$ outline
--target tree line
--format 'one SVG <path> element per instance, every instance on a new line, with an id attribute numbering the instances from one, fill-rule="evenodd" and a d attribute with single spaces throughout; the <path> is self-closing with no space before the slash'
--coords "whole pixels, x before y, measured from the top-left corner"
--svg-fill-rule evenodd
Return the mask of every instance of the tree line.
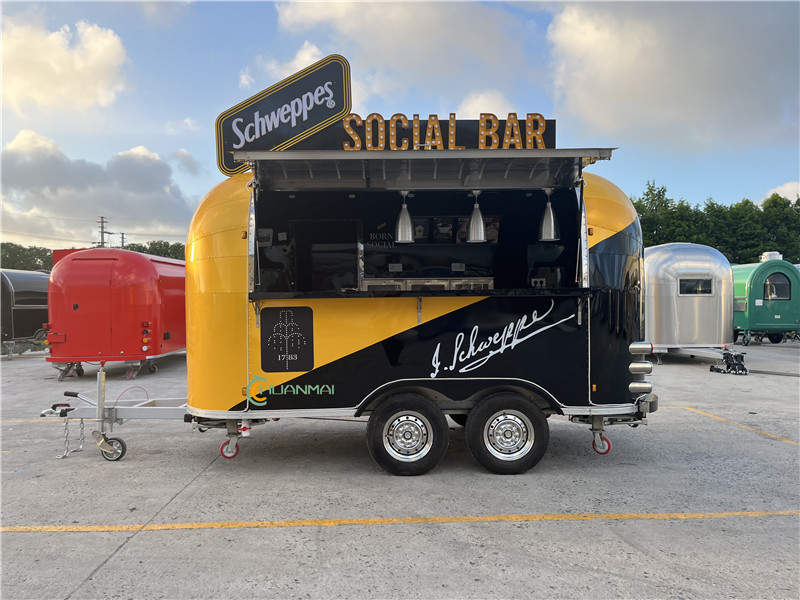
<path id="1" fill-rule="evenodd" d="M 631 199 L 639 215 L 645 248 L 671 242 L 687 242 L 709 246 L 718 250 L 733 264 L 745 264 L 758 262 L 761 253 L 771 251 L 781 252 L 784 259 L 794 264 L 800 263 L 800 197 L 792 201 L 774 193 L 759 206 L 747 199 L 729 206 L 708 199 L 702 207 L 692 206 L 684 200 L 669 199 L 665 186 L 656 186 L 654 182 L 648 182 L 646 191 L 640 199 L 634 195 Z"/>
<path id="2" fill-rule="evenodd" d="M 15 243 L 3 242 L 0 245 L 0 264 L 3 268 L 34 271 L 39 270 L 50 271 L 53 265 L 52 258 L 52 249 L 34 246 L 26 247 Z M 185 256 L 185 247 L 183 243 L 170 243 L 165 241 L 157 240 L 142 244 L 138 243 L 127 244 L 124 249 L 148 254 L 184 260 Z"/>
<path id="3" fill-rule="evenodd" d="M 756 263 L 763 252 L 772 251 L 780 252 L 784 259 L 794 264 L 800 263 L 800 197 L 792 201 L 777 194 L 770 196 L 760 206 L 747 199 L 729 206 L 708 199 L 703 206 L 693 206 L 683 199 L 677 201 L 668 197 L 666 188 L 649 181 L 642 198 L 633 196 L 631 200 L 639 215 L 645 248 L 672 242 L 688 242 L 717 248 L 733 264 Z M 4 268 L 27 270 L 50 270 L 52 266 L 52 250 L 35 246 L 27 247 L 5 241 L 0 246 L 0 264 Z M 185 244 L 156 240 L 141 244 L 133 243 L 125 246 L 129 250 L 184 260 Z"/>

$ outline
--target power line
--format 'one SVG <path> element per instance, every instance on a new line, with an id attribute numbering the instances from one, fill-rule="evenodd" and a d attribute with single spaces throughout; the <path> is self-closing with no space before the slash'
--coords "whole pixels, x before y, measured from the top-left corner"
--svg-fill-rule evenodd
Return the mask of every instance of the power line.
<path id="1" fill-rule="evenodd" d="M 77 221 L 83 223 L 98 223 L 98 221 L 92 221 L 92 219 L 74 219 L 67 217 L 53 217 L 46 215 L 40 215 L 36 214 L 36 219 L 51 219 L 54 221 Z M 133 235 L 141 237 L 145 236 L 167 238 L 185 239 L 186 235 L 169 235 L 165 233 L 126 233 L 124 234 L 129 236 Z M 25 217 L 19 213 L 11 213 L 7 211 L 3 211 L 3 214 L 18 217 Z M 105 233 L 108 235 L 115 233 L 112 230 Z M 109 217 L 104 217 L 107 224 Z M 19 235 L 29 235 L 25 233 L 16 234 Z M 87 242 L 86 243 L 92 244 L 96 242 Z"/>
<path id="2" fill-rule="evenodd" d="M 35 235 L 27 233 L 15 232 L 5 230 L 1 232 L 5 235 L 16 235 L 25 237 L 30 238 L 45 239 L 49 240 L 62 241 L 74 243 L 84 243 L 89 244 L 93 243 L 92 241 L 80 240 L 75 240 L 63 238 Z"/>
<path id="3" fill-rule="evenodd" d="M 92 222 L 94 222 L 90 219 L 85 219 L 71 218 L 56 216 L 50 216 L 38 214 L 34 216 L 37 219 L 42 218 L 60 221 Z M 7 211 L 3 211 L 3 214 L 18 217 L 23 217 L 27 218 L 28 216 L 21 213 L 12 213 Z"/>
<path id="4" fill-rule="evenodd" d="M 170 238 L 185 239 L 187 235 L 172 235 L 157 233 L 127 233 L 126 231 L 125 235 L 127 236 L 148 237 L 152 238 L 156 237 L 161 238 Z"/>
<path id="5" fill-rule="evenodd" d="M 101 241 L 100 240 L 99 246 L 104 248 L 106 246 L 105 237 L 107 235 L 113 235 L 114 233 L 107 230 L 105 227 L 107 223 L 106 217 L 100 216 L 98 221 L 99 225 Z"/>

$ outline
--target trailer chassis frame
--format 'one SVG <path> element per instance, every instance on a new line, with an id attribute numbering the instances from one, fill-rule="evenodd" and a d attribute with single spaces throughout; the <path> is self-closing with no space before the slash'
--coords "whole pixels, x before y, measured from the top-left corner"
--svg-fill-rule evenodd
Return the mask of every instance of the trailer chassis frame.
<path id="1" fill-rule="evenodd" d="M 56 458 L 67 458 L 70 453 L 82 450 L 84 420 L 94 420 L 96 427 L 91 434 L 105 460 L 115 461 L 121 459 L 126 451 L 126 445 L 121 438 L 109 437 L 105 431 L 113 432 L 114 425 L 122 425 L 127 419 L 183 419 L 186 414 L 187 398 L 159 398 L 128 401 L 108 407 L 105 401 L 106 374 L 103 362 L 97 375 L 97 400 L 78 392 L 65 391 L 64 396 L 76 398 L 82 401 L 83 405 L 73 406 L 69 403 L 55 403 L 40 413 L 40 417 L 55 418 L 63 418 L 65 422 L 65 452 Z M 81 423 L 80 447 L 75 450 L 69 450 L 69 422 L 73 419 L 79 419 Z"/>

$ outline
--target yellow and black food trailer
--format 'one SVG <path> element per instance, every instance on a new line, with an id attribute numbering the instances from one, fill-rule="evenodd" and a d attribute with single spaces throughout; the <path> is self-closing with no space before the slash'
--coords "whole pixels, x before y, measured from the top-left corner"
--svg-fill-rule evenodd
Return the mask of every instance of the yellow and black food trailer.
<path id="1" fill-rule="evenodd" d="M 378 464 L 394 474 L 419 475 L 438 465 L 448 447 L 448 419 L 465 428 L 467 447 L 480 464 L 495 473 L 523 473 L 545 454 L 549 439 L 548 417 L 559 416 L 591 426 L 593 449 L 604 455 L 612 447 L 604 432 L 608 424 L 640 425 L 658 407 L 647 376 L 653 366 L 643 359 L 653 348 L 643 341 L 643 247 L 638 218 L 627 196 L 611 182 L 583 170 L 588 165 L 611 158 L 612 148 L 560 149 L 555 144 L 555 123 L 536 113 L 499 117 L 485 112 L 476 120 L 373 113 L 363 117 L 351 111 L 349 64 L 335 54 L 223 112 L 217 120 L 217 157 L 226 179 L 204 198 L 190 225 L 186 250 L 186 330 L 188 398 L 155 399 L 106 407 L 102 362 L 96 399 L 66 391 L 89 406 L 54 405 L 41 416 L 96 419 L 94 438 L 107 461 L 124 457 L 126 444 L 105 434 L 125 418 L 183 418 L 202 430 L 221 427 L 228 434 L 219 451 L 232 459 L 253 426 L 286 417 L 364 418 L 369 451 Z"/>
<path id="2" fill-rule="evenodd" d="M 643 240 L 636 212 L 625 194 L 609 181 L 584 171 L 587 165 L 612 158 L 607 148 L 555 149 L 555 123 L 536 113 L 499 117 L 485 112 L 475 121 L 403 114 L 362 116 L 351 112 L 347 61 L 334 55 L 223 113 L 217 121 L 219 167 L 228 177 L 203 199 L 190 226 L 186 250 L 188 419 L 200 428 L 225 428 L 222 456 L 233 458 L 253 426 L 286 417 L 364 417 L 368 450 L 377 463 L 393 474 L 418 475 L 436 466 L 447 451 L 449 430 L 447 418 L 464 427 L 468 449 L 479 463 L 494 473 L 521 473 L 533 467 L 546 452 L 549 438 L 548 417 L 559 416 L 591 426 L 594 450 L 604 454 L 611 449 L 603 428 L 612 424 L 641 425 L 658 404 L 648 381 L 650 344 L 642 341 Z"/>

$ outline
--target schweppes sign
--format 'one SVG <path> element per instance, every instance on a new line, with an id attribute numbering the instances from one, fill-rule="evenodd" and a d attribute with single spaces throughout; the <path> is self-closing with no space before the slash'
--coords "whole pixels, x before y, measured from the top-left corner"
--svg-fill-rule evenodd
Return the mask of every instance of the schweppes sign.
<path id="1" fill-rule="evenodd" d="M 417 113 L 409 117 L 399 112 L 387 118 L 377 112 L 364 117 L 351 112 L 350 68 L 346 59 L 338 55 L 331 55 L 248 99 L 221 114 L 216 121 L 217 155 L 219 169 L 228 176 L 249 169 L 246 163 L 234 160 L 234 152 L 301 150 L 389 151 L 478 149 L 483 150 L 511 149 L 526 150 L 556 148 L 556 123 L 537 113 L 508 113 L 505 120 L 492 113 L 482 113 L 479 120 L 457 120 L 454 112 L 441 119 L 434 113 L 423 119 Z"/>
<path id="2" fill-rule="evenodd" d="M 217 159 L 220 170 L 227 176 L 248 170 L 247 165 L 234 162 L 232 153 L 237 150 L 258 151 L 275 151 L 287 149 L 334 123 L 339 122 L 351 111 L 350 67 L 346 59 L 338 55 L 330 55 L 322 60 L 249 98 L 219 115 L 216 122 Z"/>

